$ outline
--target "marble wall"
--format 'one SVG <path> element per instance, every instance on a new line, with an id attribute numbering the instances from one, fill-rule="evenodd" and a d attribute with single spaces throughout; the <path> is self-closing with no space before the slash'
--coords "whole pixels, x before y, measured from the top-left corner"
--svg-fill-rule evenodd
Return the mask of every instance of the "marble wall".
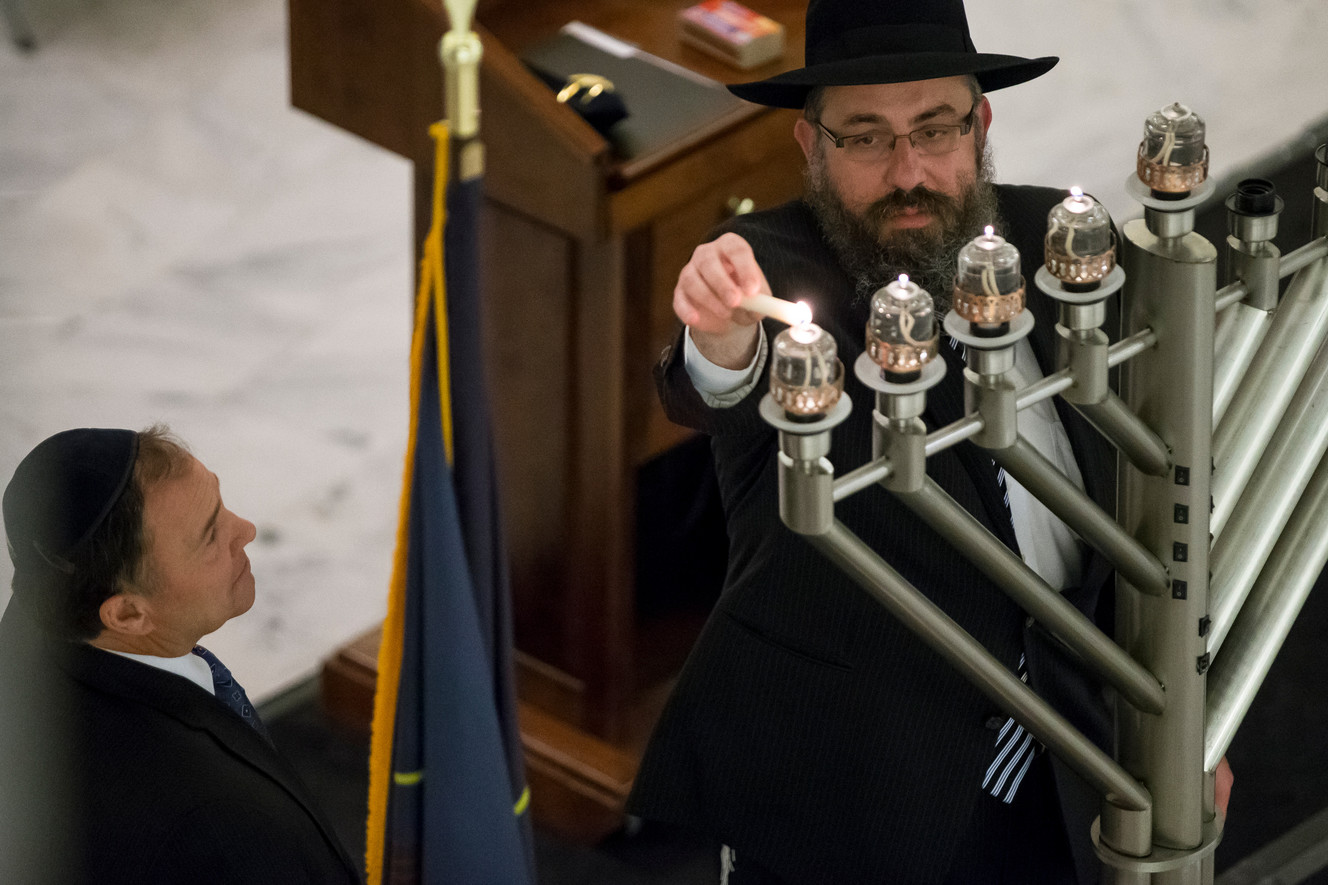
<path id="1" fill-rule="evenodd" d="M 1133 173 L 1144 120 L 1152 111 L 1177 100 L 1187 104 L 1207 122 L 1211 178 L 1232 181 L 1244 176 L 1271 152 L 1285 149 L 1312 127 L 1328 125 L 1328 69 L 1322 61 L 1328 48 L 1328 3 L 1318 0 L 1015 0 L 970 0 L 967 5 L 974 41 L 979 51 L 1031 56 L 1059 55 L 1061 63 L 1041 79 L 991 95 L 994 115 L 991 138 L 1000 180 L 1068 187 L 1076 183 L 1099 198 L 1119 221 L 1143 214 L 1125 191 L 1124 180 Z"/>
<path id="2" fill-rule="evenodd" d="M 16 0 L 29 14 L 41 45 L 34 55 L 0 45 L 0 475 L 6 482 L 18 460 L 41 438 L 69 426 L 131 426 L 167 420 L 220 476 L 228 506 L 258 523 L 260 536 L 250 549 L 259 590 L 256 606 L 208 641 L 257 698 L 311 674 L 329 651 L 382 618 L 406 433 L 410 279 L 409 168 L 405 162 L 288 107 L 284 4 L 279 0 Z M 1321 0 L 1111 0 L 972 0 L 968 7 L 980 50 L 1064 58 L 1051 75 L 995 95 L 992 138 L 1001 179 L 1086 187 L 1122 219 L 1137 213 L 1123 193 L 1146 113 L 1173 100 L 1187 101 L 1209 121 L 1214 175 L 1231 175 L 1328 116 L 1328 5 Z M 0 606 L 8 600 L 9 562 L 0 558 Z"/>
<path id="3" fill-rule="evenodd" d="M 6 482 L 21 455 L 50 433 L 71 426 L 140 426 L 167 421 L 220 477 L 227 505 L 258 524 L 259 538 L 249 547 L 259 595 L 252 612 L 224 626 L 208 643 L 260 699 L 315 670 L 325 653 L 382 618 L 406 438 L 411 254 L 408 218 L 410 170 L 407 162 L 288 107 L 285 7 L 279 0 L 70 3 L 24 0 L 42 45 L 30 56 L 0 46 L 0 472 Z M 0 562 L 0 605 L 7 599 L 11 565 Z"/>

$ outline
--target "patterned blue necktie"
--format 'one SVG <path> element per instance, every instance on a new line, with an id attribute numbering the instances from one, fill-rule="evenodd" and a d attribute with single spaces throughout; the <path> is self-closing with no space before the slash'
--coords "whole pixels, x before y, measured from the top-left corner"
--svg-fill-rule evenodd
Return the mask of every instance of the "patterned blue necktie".
<path id="1" fill-rule="evenodd" d="M 209 666 L 213 680 L 215 696 L 228 708 L 238 715 L 264 738 L 271 742 L 267 730 L 249 700 L 242 686 L 235 680 L 230 672 L 213 653 L 201 646 L 195 646 L 191 652 L 203 659 Z"/>

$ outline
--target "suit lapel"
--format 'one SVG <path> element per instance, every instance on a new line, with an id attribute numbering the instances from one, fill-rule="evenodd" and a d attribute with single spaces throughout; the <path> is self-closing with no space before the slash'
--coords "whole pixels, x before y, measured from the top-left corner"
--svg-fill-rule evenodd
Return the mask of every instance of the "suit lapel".
<path id="1" fill-rule="evenodd" d="M 337 836 L 305 791 L 303 784 L 267 740 L 214 697 L 185 678 L 90 646 L 72 645 L 57 656 L 61 666 L 74 679 L 98 691 L 147 706 L 189 728 L 206 732 L 229 754 L 263 774 L 282 789 L 301 806 L 316 825 L 332 851 L 356 878 L 360 874 L 346 855 Z"/>

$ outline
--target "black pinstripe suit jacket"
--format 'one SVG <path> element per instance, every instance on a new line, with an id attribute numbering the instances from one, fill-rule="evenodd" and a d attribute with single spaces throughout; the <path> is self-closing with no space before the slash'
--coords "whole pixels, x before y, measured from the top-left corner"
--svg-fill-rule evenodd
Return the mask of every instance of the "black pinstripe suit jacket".
<path id="1" fill-rule="evenodd" d="M 756 414 L 764 383 L 734 408 L 707 408 L 689 383 L 679 342 L 665 352 L 655 374 L 670 419 L 710 434 L 731 544 L 725 589 L 682 673 L 647 751 L 629 805 L 638 815 L 704 829 L 792 883 L 935 882 L 942 879 L 979 794 L 978 784 L 993 754 L 992 705 L 780 521 L 777 508 L 776 435 Z M 1101 689 L 1001 592 L 886 492 L 875 486 L 837 505 L 837 516 L 1013 670 L 1026 648 L 1031 684 L 1102 746 L 1110 726 Z M 810 301 L 818 322 L 834 335 L 847 368 L 862 351 L 867 305 L 853 302 L 851 281 L 840 268 L 805 203 L 740 217 L 726 226 L 749 240 L 776 296 Z M 928 460 L 928 474 L 998 536 L 1015 545 L 988 457 L 966 442 Z M 1046 213 L 1064 193 L 1044 188 L 998 186 L 1002 234 L 1020 249 L 1027 279 L 1042 264 Z M 1089 494 L 1114 513 L 1114 459 L 1108 447 L 1076 412 L 1057 402 Z M 1076 776 L 1057 765 L 1058 792 L 1082 880 L 1097 878 L 1087 831 L 1100 801 Z M 872 397 L 849 369 L 846 390 L 855 401 L 851 417 L 833 432 L 831 458 L 841 474 L 870 460 Z M 929 393 L 926 423 L 933 430 L 963 416 L 963 385 L 960 358 L 942 346 L 950 365 L 944 382 Z M 1081 586 L 1065 593 L 1082 611 L 1109 624 L 1109 566 L 1090 553 Z M 1044 374 L 1055 370 L 1055 305 L 1030 284 L 1027 299 L 1037 321 L 1030 341 Z"/>

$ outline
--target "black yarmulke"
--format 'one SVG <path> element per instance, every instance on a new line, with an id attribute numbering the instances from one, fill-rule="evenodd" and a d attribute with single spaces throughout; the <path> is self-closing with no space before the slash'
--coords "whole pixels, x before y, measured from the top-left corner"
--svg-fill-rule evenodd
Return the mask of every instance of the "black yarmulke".
<path id="1" fill-rule="evenodd" d="M 10 556 L 16 572 L 52 569 L 69 574 L 73 569 L 66 557 L 98 528 L 125 491 L 133 472 L 138 446 L 138 435 L 132 430 L 85 428 L 60 432 L 40 443 L 21 461 L 3 495 L 3 515 Z"/>

